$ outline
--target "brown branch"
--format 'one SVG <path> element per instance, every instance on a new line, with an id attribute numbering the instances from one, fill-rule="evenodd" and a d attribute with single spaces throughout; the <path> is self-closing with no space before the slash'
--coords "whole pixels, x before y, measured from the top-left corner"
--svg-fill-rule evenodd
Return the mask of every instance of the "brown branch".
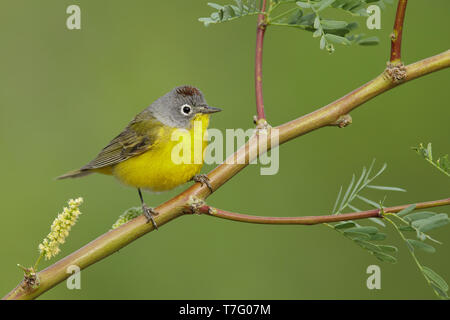
<path id="1" fill-rule="evenodd" d="M 408 0 L 399 0 L 394 24 L 393 32 L 391 35 L 391 48 L 390 63 L 394 65 L 401 64 L 401 48 L 403 28 L 404 21 L 406 8 Z"/>
<path id="2" fill-rule="evenodd" d="M 256 123 L 259 127 L 266 124 L 263 98 L 262 81 L 262 70 L 263 48 L 264 37 L 267 25 L 266 22 L 266 17 L 264 13 L 261 13 L 258 15 L 257 26 L 256 46 L 255 53 L 255 86 L 256 104 L 257 114 L 256 119 Z M 266 0 L 263 0 L 261 12 L 265 12 L 266 8 Z"/>
<path id="3" fill-rule="evenodd" d="M 42 294 L 64 280 L 70 275 L 65 272 L 70 265 L 77 265 L 80 269 L 84 269 L 110 255 L 154 229 L 144 216 L 140 216 L 117 228 L 104 234 L 78 250 L 38 273 L 40 284 L 38 288 L 23 287 L 23 281 L 3 299 L 32 299 Z M 390 81 L 383 73 L 371 81 L 336 101 L 324 107 L 309 114 L 272 129 L 268 132 L 276 130 L 279 134 L 279 145 L 316 129 L 335 123 L 342 116 L 348 113 L 365 102 L 380 94 L 401 84 Z M 231 157 L 238 159 L 243 159 L 245 163 L 222 163 L 208 174 L 212 186 L 215 191 L 244 168 L 259 155 L 267 151 L 258 148 L 258 139 L 266 137 L 266 135 L 255 135 Z M 186 213 L 186 205 L 194 199 L 206 199 L 211 193 L 209 188 L 196 183 L 185 191 L 154 209 L 159 213 L 155 218 L 157 225 L 161 227 L 168 222 Z M 450 66 L 450 50 L 407 66 L 408 75 L 403 83 Z M 267 150 L 273 147 L 269 145 Z"/>
<path id="4" fill-rule="evenodd" d="M 350 213 L 334 215 L 312 216 L 290 217 L 269 217 L 249 215 L 231 212 L 205 205 L 193 209 L 193 213 L 200 213 L 207 214 L 211 216 L 234 221 L 261 224 L 284 224 L 307 225 L 311 225 L 334 222 L 370 218 L 381 218 L 379 209 Z M 450 198 L 448 198 L 439 200 L 419 203 L 416 204 L 416 209 L 421 209 L 441 206 L 450 205 Z M 383 208 L 384 212 L 389 213 L 396 213 L 410 206 L 411 204 L 405 205 Z"/>

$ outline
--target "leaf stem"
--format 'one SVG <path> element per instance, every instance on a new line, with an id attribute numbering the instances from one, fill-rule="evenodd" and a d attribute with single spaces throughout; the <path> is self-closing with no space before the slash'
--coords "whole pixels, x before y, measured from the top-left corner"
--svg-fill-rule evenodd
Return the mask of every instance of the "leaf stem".
<path id="1" fill-rule="evenodd" d="M 437 169 L 449 177 L 450 177 L 450 173 L 446 171 L 439 166 L 434 162 L 431 160 L 427 158 L 424 159 Z"/>
<path id="2" fill-rule="evenodd" d="M 306 26 L 298 25 L 283 23 L 270 22 L 270 25 L 273 26 L 277 26 L 290 27 L 297 28 L 302 30 L 306 30 Z"/>
<path id="3" fill-rule="evenodd" d="M 408 244 L 408 243 L 407 239 L 398 227 L 395 222 L 385 216 L 394 216 L 398 218 L 400 218 L 392 214 L 386 213 L 385 213 L 384 217 L 386 221 L 393 225 L 393 226 L 405 243 L 407 244 L 408 250 L 410 253 L 417 266 L 430 287 L 432 288 L 434 293 L 439 297 L 441 296 L 437 292 L 432 285 L 432 283 L 426 276 L 424 272 L 423 267 L 419 261 L 418 260 L 413 250 L 411 250 L 410 246 L 412 245 Z"/>

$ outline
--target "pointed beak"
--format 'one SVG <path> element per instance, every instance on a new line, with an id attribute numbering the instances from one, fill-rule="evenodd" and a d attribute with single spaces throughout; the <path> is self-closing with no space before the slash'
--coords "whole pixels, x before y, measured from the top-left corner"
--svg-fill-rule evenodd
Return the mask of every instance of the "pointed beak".
<path id="1" fill-rule="evenodd" d="M 209 114 L 218 112 L 222 111 L 222 109 L 209 106 L 203 106 L 200 108 L 200 112 L 204 114 Z"/>

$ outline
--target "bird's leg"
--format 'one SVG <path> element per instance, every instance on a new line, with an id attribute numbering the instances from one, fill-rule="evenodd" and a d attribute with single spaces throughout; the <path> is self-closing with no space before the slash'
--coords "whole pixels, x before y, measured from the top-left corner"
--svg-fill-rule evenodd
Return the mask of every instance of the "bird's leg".
<path id="1" fill-rule="evenodd" d="M 193 181 L 198 182 L 203 186 L 205 183 L 211 192 L 213 192 L 213 189 L 210 183 L 210 181 L 209 177 L 205 174 L 197 174 L 199 175 L 195 175 L 192 179 Z"/>
<path id="2" fill-rule="evenodd" d="M 158 229 L 157 225 L 153 217 L 154 215 L 155 217 L 158 213 L 154 211 L 154 209 L 150 207 L 147 207 L 147 206 L 144 202 L 142 194 L 140 188 L 138 188 L 138 191 L 142 206 L 143 213 L 144 215 L 147 219 L 147 223 L 151 221 L 155 229 Z"/>

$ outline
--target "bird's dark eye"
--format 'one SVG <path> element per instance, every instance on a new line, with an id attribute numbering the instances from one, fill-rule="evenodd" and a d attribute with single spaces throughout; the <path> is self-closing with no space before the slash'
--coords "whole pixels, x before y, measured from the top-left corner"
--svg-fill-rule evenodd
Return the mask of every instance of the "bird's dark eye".
<path id="1" fill-rule="evenodd" d="M 189 115 L 191 113 L 192 109 L 192 107 L 186 104 L 184 104 L 181 108 L 181 110 L 182 114 L 187 115 Z"/>

